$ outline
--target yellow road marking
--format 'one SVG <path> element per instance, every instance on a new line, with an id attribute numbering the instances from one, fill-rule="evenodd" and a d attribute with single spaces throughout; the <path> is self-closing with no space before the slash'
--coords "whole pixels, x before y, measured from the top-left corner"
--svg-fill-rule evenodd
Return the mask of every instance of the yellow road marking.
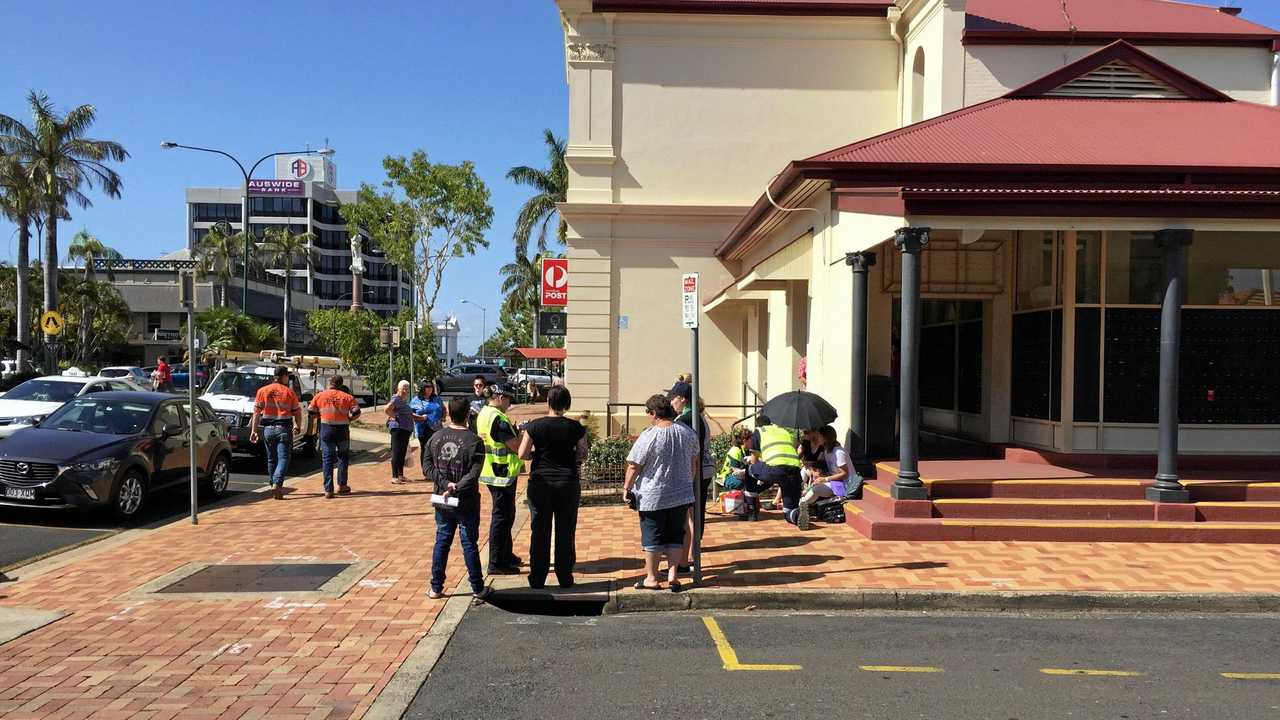
<path id="1" fill-rule="evenodd" d="M 1044 668 L 1039 671 L 1045 675 L 1062 676 L 1094 676 L 1117 677 L 1139 677 L 1144 673 L 1129 671 L 1092 669 L 1070 669 Z"/>
<path id="2" fill-rule="evenodd" d="M 1280 673 L 1239 673 L 1223 672 L 1221 676 L 1228 679 L 1247 680 L 1280 680 Z"/>
<path id="3" fill-rule="evenodd" d="M 726 671 L 797 671 L 802 669 L 801 665 L 778 664 L 746 664 L 739 662 L 737 655 L 723 632 L 714 618 L 707 616 L 702 619 L 715 645 Z"/>
<path id="4" fill-rule="evenodd" d="M 860 670 L 871 672 L 912 673 L 939 673 L 943 672 L 943 668 L 924 666 L 911 666 L 865 665 L 860 667 Z"/>

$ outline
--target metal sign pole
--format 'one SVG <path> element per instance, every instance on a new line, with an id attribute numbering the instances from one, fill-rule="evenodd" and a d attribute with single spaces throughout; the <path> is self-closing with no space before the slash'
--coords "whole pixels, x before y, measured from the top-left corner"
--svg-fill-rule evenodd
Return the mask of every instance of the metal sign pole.
<path id="1" fill-rule="evenodd" d="M 701 552 L 701 542 L 706 499 L 703 493 L 704 483 L 701 477 L 703 452 L 704 453 L 700 402 L 699 337 L 699 328 L 695 325 L 692 329 L 692 397 L 691 401 L 692 415 L 692 426 L 699 443 L 698 472 L 694 475 L 696 504 L 694 511 L 694 535 L 692 543 L 693 580 L 699 585 L 702 581 Z"/>
<path id="2" fill-rule="evenodd" d="M 198 502 L 197 453 L 195 391 L 197 372 L 197 362 L 195 344 L 194 309 L 195 305 L 195 273 L 183 273 L 179 279 L 181 301 L 185 308 L 188 326 L 187 349 L 188 386 L 187 391 L 188 398 L 187 439 L 189 469 L 190 521 L 194 525 L 198 524 Z"/>

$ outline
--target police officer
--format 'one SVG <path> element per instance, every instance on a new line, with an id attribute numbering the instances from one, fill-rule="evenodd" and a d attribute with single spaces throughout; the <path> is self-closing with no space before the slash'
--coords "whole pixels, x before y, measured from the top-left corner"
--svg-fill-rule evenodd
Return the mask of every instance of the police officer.
<path id="1" fill-rule="evenodd" d="M 500 386 L 493 386 L 487 389 L 488 404 L 481 408 L 476 418 L 476 430 L 484 445 L 485 456 L 479 483 L 487 486 L 492 499 L 492 510 L 489 534 L 489 551 L 488 574 L 518 574 L 522 560 L 513 554 L 512 530 L 514 522 L 517 479 L 524 466 L 518 455 L 519 443 L 517 431 L 505 413 L 511 405 L 510 391 Z"/>
<path id="2" fill-rule="evenodd" d="M 749 472 L 766 486 L 776 484 L 782 491 L 784 515 L 788 522 L 794 523 L 802 491 L 801 469 L 803 464 L 798 451 L 798 442 L 795 432 L 772 424 L 768 417 L 759 414 L 756 422 L 757 428 L 753 436 L 753 450 L 754 462 Z M 758 519 L 758 498 L 749 507 L 753 519 Z"/>

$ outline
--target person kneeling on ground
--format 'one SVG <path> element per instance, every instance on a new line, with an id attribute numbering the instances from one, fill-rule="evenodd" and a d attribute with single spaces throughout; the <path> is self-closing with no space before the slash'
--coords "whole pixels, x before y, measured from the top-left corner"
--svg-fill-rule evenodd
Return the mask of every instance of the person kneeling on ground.
<path id="1" fill-rule="evenodd" d="M 747 466 L 746 462 L 747 456 L 746 448 L 751 438 L 751 431 L 743 427 L 739 427 L 733 431 L 732 444 L 727 453 L 722 467 L 719 474 L 719 484 L 726 490 L 741 490 L 743 486 L 743 481 L 736 471 L 745 470 Z"/>
<path id="2" fill-rule="evenodd" d="M 810 506 L 822 499 L 833 498 L 843 498 L 846 494 L 847 482 L 852 476 L 851 465 L 847 453 L 841 446 L 837 438 L 836 432 L 832 426 L 824 426 L 820 432 L 826 467 L 832 469 L 829 474 L 814 473 L 811 484 L 800 500 L 795 516 L 794 523 L 802 530 L 807 530 L 810 525 Z"/>
<path id="3" fill-rule="evenodd" d="M 455 397 L 449 401 L 443 427 L 429 438 L 426 453 L 434 486 L 433 505 L 435 509 L 436 538 L 432 558 L 429 598 L 436 599 L 443 597 L 447 561 L 455 533 L 460 529 L 463 554 L 472 591 L 478 599 L 489 594 L 483 578 L 479 549 L 480 500 L 478 483 L 485 456 L 485 449 L 481 439 L 467 428 L 470 409 L 467 397 Z M 456 500 L 457 505 L 451 505 L 449 500 Z"/>

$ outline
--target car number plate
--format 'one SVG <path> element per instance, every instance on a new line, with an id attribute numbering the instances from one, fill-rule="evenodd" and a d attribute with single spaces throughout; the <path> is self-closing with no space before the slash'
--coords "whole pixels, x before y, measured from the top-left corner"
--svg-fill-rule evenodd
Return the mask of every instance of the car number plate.
<path id="1" fill-rule="evenodd" d="M 14 499 L 35 500 L 35 488 L 27 488 L 5 487 L 4 492 L 5 497 Z"/>

